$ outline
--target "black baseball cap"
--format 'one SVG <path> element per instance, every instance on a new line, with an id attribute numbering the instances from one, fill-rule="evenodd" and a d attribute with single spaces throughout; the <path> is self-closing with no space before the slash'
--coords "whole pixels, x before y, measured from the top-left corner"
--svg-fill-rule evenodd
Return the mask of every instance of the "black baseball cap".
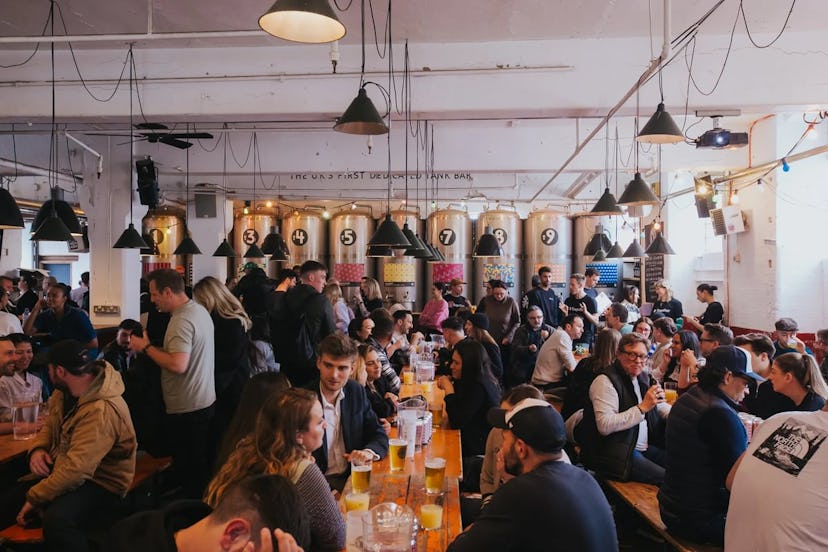
<path id="1" fill-rule="evenodd" d="M 54 365 L 58 365 L 73 371 L 85 365 L 89 362 L 89 351 L 80 342 L 70 339 L 57 342 L 48 349 L 48 362 Z"/>
<path id="2" fill-rule="evenodd" d="M 511 410 L 496 408 L 490 409 L 487 416 L 488 422 L 494 427 L 508 430 L 534 449 L 543 452 L 552 453 L 562 450 L 566 442 L 566 435 L 564 421 L 559 412 L 546 401 L 533 398 L 528 398 L 518 402 Z"/>
<path id="3" fill-rule="evenodd" d="M 718 347 L 707 357 L 705 367 L 718 368 L 722 368 L 730 372 L 735 376 L 752 379 L 758 382 L 764 381 L 764 379 L 752 370 L 750 358 L 747 352 L 740 348 L 732 345 Z"/>

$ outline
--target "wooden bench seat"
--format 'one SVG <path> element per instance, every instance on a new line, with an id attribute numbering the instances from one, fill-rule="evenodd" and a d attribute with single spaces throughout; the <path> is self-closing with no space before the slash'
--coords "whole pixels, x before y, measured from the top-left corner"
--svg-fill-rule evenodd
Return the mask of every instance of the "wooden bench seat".
<path id="1" fill-rule="evenodd" d="M 624 482 L 605 480 L 604 485 L 610 488 L 635 510 L 644 520 L 662 536 L 667 543 L 680 552 L 722 552 L 723 548 L 713 545 L 697 544 L 675 536 L 668 532 L 660 516 L 658 501 L 657 497 L 658 487 L 654 485 L 636 482 Z"/>
<path id="2" fill-rule="evenodd" d="M 131 484 L 128 490 L 128 494 L 140 487 L 156 475 L 170 468 L 173 460 L 169 457 L 156 458 L 145 453 L 139 453 L 136 459 L 135 473 Z M 0 531 L 0 545 L 7 543 L 22 545 L 30 545 L 44 542 L 43 528 L 34 528 L 28 529 L 15 524 Z"/>

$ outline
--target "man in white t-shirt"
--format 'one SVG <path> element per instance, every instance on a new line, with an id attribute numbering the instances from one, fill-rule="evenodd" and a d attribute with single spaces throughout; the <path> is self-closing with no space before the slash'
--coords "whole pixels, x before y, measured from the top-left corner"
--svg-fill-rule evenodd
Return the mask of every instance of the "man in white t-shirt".
<path id="1" fill-rule="evenodd" d="M 757 428 L 746 451 L 732 469 L 727 481 L 731 492 L 725 531 L 725 549 L 729 552 L 774 552 L 779 550 L 808 552 L 828 549 L 828 527 L 825 516 L 828 498 L 828 404 L 819 412 L 783 412 L 768 419 Z"/>
<path id="2" fill-rule="evenodd" d="M 0 335 L 8 335 L 14 333 L 22 333 L 22 327 L 20 321 L 17 316 L 6 310 L 10 307 L 10 292 L 0 288 Z"/>
<path id="3" fill-rule="evenodd" d="M 565 386 L 565 375 L 574 371 L 577 362 L 572 351 L 573 341 L 581 337 L 584 330 L 583 318 L 578 314 L 567 314 L 563 320 L 560 327 L 556 329 L 540 348 L 531 380 L 532 384 L 545 390 Z"/>

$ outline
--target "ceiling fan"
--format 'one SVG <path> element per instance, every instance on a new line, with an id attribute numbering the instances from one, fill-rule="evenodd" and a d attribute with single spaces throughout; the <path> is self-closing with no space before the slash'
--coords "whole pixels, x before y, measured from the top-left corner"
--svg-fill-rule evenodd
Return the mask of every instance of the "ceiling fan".
<path id="1" fill-rule="evenodd" d="M 213 135 L 206 132 L 172 132 L 166 125 L 158 123 L 140 123 L 133 126 L 138 130 L 147 132 L 139 132 L 142 137 L 135 141 L 146 141 L 150 143 L 161 143 L 181 149 L 186 149 L 192 146 L 192 142 L 187 141 L 187 139 L 212 139 Z"/>

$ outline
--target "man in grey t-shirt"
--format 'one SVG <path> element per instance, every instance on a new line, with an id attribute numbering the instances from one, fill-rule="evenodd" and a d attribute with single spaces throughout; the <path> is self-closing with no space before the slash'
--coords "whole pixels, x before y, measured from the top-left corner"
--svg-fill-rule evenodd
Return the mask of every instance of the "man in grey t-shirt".
<path id="1" fill-rule="evenodd" d="M 167 413 L 167 428 L 169 432 L 174 466 L 187 498 L 201 498 L 210 475 L 210 462 L 214 451 L 209 450 L 209 434 L 216 399 L 214 373 L 214 331 L 212 319 L 206 309 L 186 296 L 183 278 L 173 269 L 159 269 L 148 274 L 150 298 L 160 312 L 167 312 L 172 315 L 165 335 L 163 349 L 152 345 L 146 337 L 133 336 L 130 345 L 131 349 L 145 354 L 161 367 L 161 386 Z"/>

